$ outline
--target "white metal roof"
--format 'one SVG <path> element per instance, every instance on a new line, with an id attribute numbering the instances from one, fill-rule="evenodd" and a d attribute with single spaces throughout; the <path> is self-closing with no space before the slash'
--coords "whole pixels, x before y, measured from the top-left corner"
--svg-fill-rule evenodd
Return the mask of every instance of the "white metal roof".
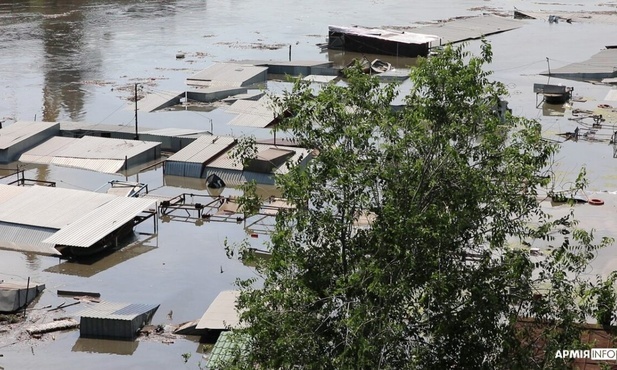
<path id="1" fill-rule="evenodd" d="M 77 313 L 76 316 L 92 318 L 126 320 L 131 320 L 136 317 L 154 310 L 158 309 L 159 305 L 157 304 L 137 304 L 125 303 L 105 302 L 101 302 Z"/>
<path id="2" fill-rule="evenodd" d="M 0 184 L 0 208 L 2 204 L 3 203 L 12 199 L 18 195 L 28 190 L 28 188 L 26 187 L 21 186 L 11 185 Z"/>
<path id="3" fill-rule="evenodd" d="M 140 213 L 151 208 L 156 208 L 156 200 L 144 198 L 122 197 L 113 197 L 116 198 L 89 212 L 67 226 L 64 227 L 53 235 L 43 241 L 46 243 L 79 247 L 89 247 L 130 221 Z"/>
<path id="4" fill-rule="evenodd" d="M 81 138 L 53 137 L 45 142 L 21 155 L 20 161 L 28 163 L 53 164 L 61 166 L 82 168 L 107 173 L 115 173 L 122 169 L 125 163 L 125 158 L 131 158 L 161 144 L 156 142 L 129 140 L 85 136 Z"/>
<path id="5" fill-rule="evenodd" d="M 137 101 L 137 108 L 139 111 L 150 112 L 169 106 L 174 105 L 179 102 L 180 98 L 184 96 L 185 92 L 179 91 L 156 91 L 155 93 L 151 93 L 147 95 L 142 99 Z M 135 103 L 131 102 L 127 108 L 134 109 Z"/>
<path id="6" fill-rule="evenodd" d="M 0 129 L 0 149 L 7 149 L 16 144 L 52 127 L 57 126 L 59 127 L 59 124 L 54 122 L 37 122 L 19 121 Z"/>
<path id="7" fill-rule="evenodd" d="M 85 214 L 117 197 L 108 194 L 61 188 L 40 186 L 24 187 L 25 191 L 13 192 L 14 196 L 0 203 L 0 221 L 17 224 L 59 229 L 73 222 Z M 0 184 L 0 194 L 14 190 L 14 186 Z"/>
<path id="8" fill-rule="evenodd" d="M 244 86 L 247 82 L 255 78 L 259 75 L 267 72 L 268 68 L 259 66 L 231 63 L 216 63 L 206 69 L 195 74 L 187 79 L 187 84 L 205 84 L 209 86 L 233 86 L 237 87 Z"/>
<path id="9" fill-rule="evenodd" d="M 229 328 L 237 327 L 239 323 L 239 315 L 235 307 L 240 292 L 238 291 L 229 290 L 220 292 L 215 299 L 210 305 L 197 324 L 196 329 L 204 329 L 225 330 Z"/>
<path id="10" fill-rule="evenodd" d="M 264 128 L 272 124 L 275 118 L 274 112 L 271 106 L 272 101 L 270 97 L 265 96 L 255 101 L 251 100 L 238 100 L 225 109 L 229 112 L 239 114 L 228 122 L 229 125 Z"/>
<path id="11" fill-rule="evenodd" d="M 229 137 L 208 135 L 202 135 L 184 148 L 167 159 L 169 161 L 196 163 L 205 163 L 227 149 L 234 144 L 235 140 L 233 137 Z"/>

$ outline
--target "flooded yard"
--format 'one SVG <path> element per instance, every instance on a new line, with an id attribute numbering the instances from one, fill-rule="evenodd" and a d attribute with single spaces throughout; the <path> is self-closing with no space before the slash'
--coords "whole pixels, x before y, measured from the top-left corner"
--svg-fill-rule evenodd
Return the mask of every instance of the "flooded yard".
<path id="1" fill-rule="evenodd" d="M 19 120 L 72 121 L 130 126 L 135 124 L 131 99 L 136 82 L 143 93 L 154 94 L 185 89 L 185 78 L 218 61 L 241 60 L 288 61 L 290 45 L 292 60 L 331 61 L 344 66 L 357 54 L 334 51 L 321 52 L 315 44 L 325 42 L 329 24 L 381 27 L 410 27 L 455 17 L 486 13 L 511 15 L 515 7 L 526 10 L 616 12 L 617 3 L 597 2 L 586 4 L 569 0 L 555 3 L 502 0 L 429 1 L 411 2 L 376 0 L 301 3 L 221 0 L 131 1 L 91 1 L 0 1 L 0 120 L 5 127 Z M 242 223 L 160 217 L 156 234 L 151 220 L 137 226 L 135 240 L 120 250 L 77 262 L 50 257 L 0 250 L 0 280 L 31 279 L 45 283 L 47 288 L 29 309 L 27 321 L 0 327 L 0 352 L 0 369 L 110 369 L 197 369 L 203 347 L 196 338 L 153 336 L 127 342 L 79 338 L 79 330 L 50 333 L 38 339 L 22 334 L 25 327 L 56 317 L 70 316 L 95 303 L 84 301 L 64 309 L 48 310 L 77 300 L 56 295 L 58 289 L 98 292 L 103 300 L 114 302 L 161 304 L 151 323 L 164 326 L 199 319 L 219 291 L 233 289 L 234 280 L 256 276 L 252 269 L 226 256 L 224 241 L 237 242 L 247 237 L 255 248 L 268 239 L 264 234 L 252 239 Z M 606 137 L 617 122 L 617 102 L 605 100 L 611 86 L 551 78 L 539 74 L 548 69 L 586 60 L 607 46 L 614 45 L 617 17 L 611 22 L 580 22 L 551 24 L 545 19 L 522 21 L 521 28 L 487 37 L 494 50 L 494 78 L 505 83 L 510 90 L 509 105 L 514 114 L 541 121 L 546 138 L 562 142 L 556 165 L 551 170 L 564 188 L 575 179 L 579 169 L 585 165 L 589 181 L 588 194 L 606 200 L 605 206 L 580 205 L 577 210 L 585 227 L 596 227 L 601 235 L 616 236 L 617 161 Z M 132 176 L 113 175 L 49 165 L 13 164 L 0 166 L 0 177 L 20 166 L 29 178 L 56 182 L 58 187 L 96 191 L 112 180 L 129 180 L 148 184 L 150 192 L 171 197 L 183 193 L 207 193 L 202 180 L 164 176 L 161 165 Z M 209 130 L 211 122 L 216 135 L 271 137 L 270 130 L 226 125 L 233 115 L 219 108 L 210 111 L 178 110 L 138 114 L 139 127 L 156 128 L 172 127 Z M 597 112 L 601 104 L 612 106 L 603 110 L 606 127 L 597 134 L 603 140 L 566 140 L 557 135 L 583 126 L 572 117 L 573 108 Z M 574 88 L 575 101 L 565 107 L 537 106 L 532 84 L 562 84 Z M 603 274 L 617 267 L 617 246 L 603 251 L 594 268 Z M 415 59 L 385 58 L 398 69 L 414 64 Z M 290 86 L 285 81 L 269 80 L 267 88 L 277 92 Z M 265 185 L 259 190 L 268 196 L 277 192 Z M 470 42 L 469 49 L 479 51 L 479 41 Z M 223 195 L 238 194 L 237 190 L 227 188 Z M 186 363 L 182 354 L 192 354 Z"/>

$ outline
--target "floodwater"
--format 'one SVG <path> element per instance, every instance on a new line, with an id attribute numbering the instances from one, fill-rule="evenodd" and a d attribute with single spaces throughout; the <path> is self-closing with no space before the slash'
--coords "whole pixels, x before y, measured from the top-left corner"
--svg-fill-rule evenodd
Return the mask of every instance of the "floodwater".
<path id="1" fill-rule="evenodd" d="M 299 2 L 242 0 L 112 1 L 0 1 L 0 121 L 6 126 L 18 120 L 79 121 L 100 124 L 134 125 L 132 106 L 128 101 L 136 82 L 145 94 L 184 89 L 185 78 L 216 61 L 255 59 L 288 60 L 290 44 L 293 60 L 331 60 L 344 64 L 351 56 L 338 52 L 322 52 L 314 45 L 325 41 L 328 25 L 405 26 L 484 12 L 511 13 L 515 6 L 521 10 L 615 11 L 615 3 L 564 0 L 557 3 L 504 0 L 425 1 L 357 0 Z M 224 240 L 239 241 L 248 236 L 242 224 L 197 222 L 189 219 L 159 219 L 157 234 L 152 235 L 154 224 L 148 221 L 138 227 L 137 241 L 120 251 L 78 264 L 47 257 L 0 250 L 0 280 L 31 277 L 48 285 L 29 316 L 40 321 L 53 314 L 41 308 L 74 301 L 56 296 L 56 289 L 100 292 L 105 301 L 162 304 L 152 322 L 164 325 L 198 319 L 220 290 L 232 289 L 234 279 L 254 276 L 253 270 L 225 257 Z M 569 109 L 536 107 L 532 84 L 550 82 L 538 74 L 546 70 L 549 57 L 551 69 L 586 59 L 614 41 L 617 24 L 553 24 L 540 20 L 525 22 L 522 28 L 489 37 L 494 49 L 494 78 L 506 83 L 512 94 L 508 99 L 515 114 L 542 121 L 547 138 L 562 140 L 555 134 L 575 129 Z M 197 369 L 202 345 L 191 339 L 179 339 L 167 344 L 155 339 L 127 342 L 79 339 L 78 330 L 44 336 L 43 340 L 16 338 L 14 333 L 0 333 L 0 366 L 9 369 L 112 369 Z M 581 165 L 587 168 L 590 192 L 617 191 L 617 178 L 613 173 L 617 160 L 612 157 L 612 147 L 606 143 L 564 142 L 553 170 L 563 187 L 574 179 Z M 210 119 L 217 134 L 270 136 L 268 130 L 226 126 L 231 115 L 221 111 L 186 111 L 139 113 L 139 127 L 172 127 L 210 129 Z M 58 186 L 79 189 L 98 190 L 110 180 L 121 180 L 125 177 L 50 166 L 26 166 L 27 177 L 57 182 Z M 161 168 L 157 167 L 126 179 L 144 182 L 158 194 L 206 193 L 201 182 L 163 176 Z M 551 78 L 550 83 L 574 86 L 574 95 L 586 98 L 586 103 L 573 103 L 573 107 L 592 110 L 603 101 L 610 87 Z M 604 207 L 580 209 L 603 234 L 615 235 L 615 197 L 606 193 L 607 203 Z M 275 90 L 287 88 L 286 82 L 270 81 L 268 88 Z M 617 253 L 614 248 L 604 252 L 603 261 L 611 261 Z M 88 303 L 69 307 L 62 315 L 72 315 Z M 400 68 L 414 61 L 389 60 Z M 264 240 L 262 236 L 250 240 L 256 247 Z M 468 45 L 471 51 L 478 51 L 477 40 Z M 193 354 L 186 364 L 182 357 L 183 353 Z M 185 59 L 175 59 L 178 52 L 186 53 Z"/>

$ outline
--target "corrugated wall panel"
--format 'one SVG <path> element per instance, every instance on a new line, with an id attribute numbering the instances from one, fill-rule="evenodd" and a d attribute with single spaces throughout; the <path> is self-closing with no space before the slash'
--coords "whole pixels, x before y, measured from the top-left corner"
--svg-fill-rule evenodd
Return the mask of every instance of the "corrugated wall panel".
<path id="1" fill-rule="evenodd" d="M 0 248 L 14 250 L 24 252 L 28 252 L 47 255 L 59 255 L 60 253 L 50 244 L 42 242 L 42 241 L 55 233 L 57 229 L 42 228 L 29 226 L 12 224 L 3 222 L 0 222 Z"/>

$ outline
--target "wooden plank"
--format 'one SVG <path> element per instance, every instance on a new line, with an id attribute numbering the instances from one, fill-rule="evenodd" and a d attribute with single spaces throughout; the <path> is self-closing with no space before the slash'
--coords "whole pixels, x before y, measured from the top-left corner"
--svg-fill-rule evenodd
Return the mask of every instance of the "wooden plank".
<path id="1" fill-rule="evenodd" d="M 58 296 L 87 296 L 96 298 L 100 298 L 101 294 L 100 293 L 92 292 L 77 291 L 63 290 L 58 290 L 57 293 Z"/>
<path id="2" fill-rule="evenodd" d="M 25 330 L 31 335 L 40 334 L 55 331 L 71 329 L 75 328 L 79 326 L 79 322 L 74 319 L 63 319 L 65 320 L 60 320 L 48 323 L 32 326 Z"/>

